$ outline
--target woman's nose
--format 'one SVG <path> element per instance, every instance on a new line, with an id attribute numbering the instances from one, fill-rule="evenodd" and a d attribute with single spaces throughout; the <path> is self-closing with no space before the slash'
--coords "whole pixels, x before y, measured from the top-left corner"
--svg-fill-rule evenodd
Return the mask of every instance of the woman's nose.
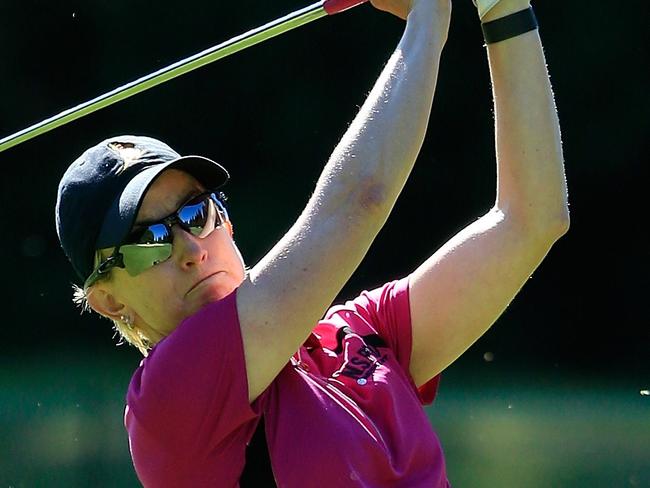
<path id="1" fill-rule="evenodd" d="M 204 245 L 203 239 L 193 236 L 190 231 L 183 229 L 180 225 L 175 225 L 172 229 L 174 238 L 173 243 L 173 251 L 179 264 L 185 268 L 189 268 L 206 260 L 208 256 L 207 248 Z"/>

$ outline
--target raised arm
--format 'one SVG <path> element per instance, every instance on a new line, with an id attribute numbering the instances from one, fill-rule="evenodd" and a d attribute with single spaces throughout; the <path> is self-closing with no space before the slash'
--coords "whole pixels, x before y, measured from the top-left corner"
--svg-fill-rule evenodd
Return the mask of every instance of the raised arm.
<path id="1" fill-rule="evenodd" d="M 444 369 L 459 356 L 494 323 L 545 256 L 554 242 L 568 230 L 569 219 L 565 178 L 558 120 L 539 35 L 537 30 L 487 46 L 495 109 L 497 168 L 497 192 L 495 204 L 491 211 L 457 234 L 412 274 L 410 284 L 413 342 L 411 372 L 417 384 L 421 384 Z M 501 0 L 482 21 L 496 19 L 528 7 L 528 0 Z"/>
<path id="2" fill-rule="evenodd" d="M 380 8 L 403 12 L 412 4 L 403 36 L 362 107 L 325 166 L 307 206 L 291 229 L 253 269 L 238 291 L 238 308 L 245 352 L 250 400 L 254 399 L 266 388 L 303 342 L 356 268 L 385 221 L 415 161 L 425 134 L 435 87 L 440 54 L 446 38 L 450 13 L 450 0 L 384 0 Z"/>

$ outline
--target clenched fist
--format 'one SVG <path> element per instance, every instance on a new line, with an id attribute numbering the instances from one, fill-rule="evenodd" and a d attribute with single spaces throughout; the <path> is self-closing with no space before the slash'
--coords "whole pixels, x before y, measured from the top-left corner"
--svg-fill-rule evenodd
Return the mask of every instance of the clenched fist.
<path id="1" fill-rule="evenodd" d="M 424 4 L 428 3 L 434 5 L 429 5 L 436 8 L 436 12 L 440 16 L 440 20 L 448 20 L 451 9 L 451 4 L 450 0 L 370 0 L 370 3 L 377 9 L 391 13 L 405 20 L 410 12 L 419 4 Z"/>
<path id="2" fill-rule="evenodd" d="M 391 13 L 405 20 L 412 7 L 413 0 L 370 0 L 370 3 L 377 9 Z"/>

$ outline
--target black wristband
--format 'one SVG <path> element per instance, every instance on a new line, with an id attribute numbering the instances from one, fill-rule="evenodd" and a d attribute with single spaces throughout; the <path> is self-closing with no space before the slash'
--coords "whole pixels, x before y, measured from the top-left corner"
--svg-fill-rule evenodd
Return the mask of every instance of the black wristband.
<path id="1" fill-rule="evenodd" d="M 532 6 L 518 12 L 481 24 L 486 44 L 491 44 L 521 35 L 532 30 L 537 29 L 538 25 L 537 20 L 533 11 Z"/>

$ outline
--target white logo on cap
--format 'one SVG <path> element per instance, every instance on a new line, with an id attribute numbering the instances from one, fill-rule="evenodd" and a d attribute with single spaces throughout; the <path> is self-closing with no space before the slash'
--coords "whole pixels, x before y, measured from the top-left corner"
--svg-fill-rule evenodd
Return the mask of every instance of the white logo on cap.
<path id="1" fill-rule="evenodd" d="M 109 148 L 118 154 L 118 155 L 123 162 L 123 166 L 118 170 L 118 175 L 139 161 L 143 154 L 142 150 L 135 147 L 136 146 L 132 143 L 113 142 L 108 144 Z"/>

